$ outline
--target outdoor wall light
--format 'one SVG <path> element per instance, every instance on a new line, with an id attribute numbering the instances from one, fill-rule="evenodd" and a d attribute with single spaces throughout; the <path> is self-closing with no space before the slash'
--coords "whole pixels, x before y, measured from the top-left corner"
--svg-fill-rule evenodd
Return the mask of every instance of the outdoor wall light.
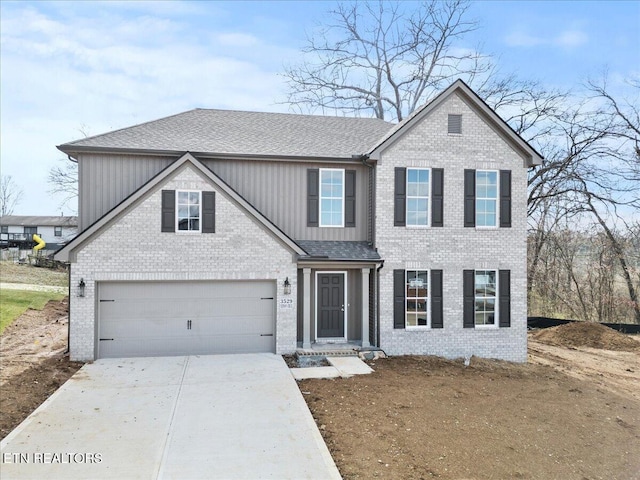
<path id="1" fill-rule="evenodd" d="M 78 285 L 78 289 L 77 293 L 78 297 L 84 297 L 85 295 L 85 289 L 86 285 L 82 277 Z"/>
<path id="2" fill-rule="evenodd" d="M 286 295 L 290 295 L 291 293 L 291 285 L 289 280 L 288 277 L 287 277 L 284 282 L 284 294 Z"/>

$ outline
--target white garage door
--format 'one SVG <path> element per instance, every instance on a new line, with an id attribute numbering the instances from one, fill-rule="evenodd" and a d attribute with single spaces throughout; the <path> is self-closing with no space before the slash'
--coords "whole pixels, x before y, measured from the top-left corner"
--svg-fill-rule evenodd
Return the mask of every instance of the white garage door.
<path id="1" fill-rule="evenodd" d="M 212 282 L 104 282 L 98 284 L 99 306 L 98 333 L 98 358 L 239 353 L 275 352 L 275 281 L 242 281 Z"/>

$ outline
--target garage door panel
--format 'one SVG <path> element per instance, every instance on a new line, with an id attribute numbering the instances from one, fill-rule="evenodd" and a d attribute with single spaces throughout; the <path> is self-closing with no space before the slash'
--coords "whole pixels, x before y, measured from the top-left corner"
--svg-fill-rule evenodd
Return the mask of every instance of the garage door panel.
<path id="1" fill-rule="evenodd" d="M 199 354 L 275 352 L 275 281 L 236 281 L 231 282 L 138 282 L 104 283 L 99 285 L 100 304 L 98 334 L 99 340 L 98 357 L 154 356 Z"/>

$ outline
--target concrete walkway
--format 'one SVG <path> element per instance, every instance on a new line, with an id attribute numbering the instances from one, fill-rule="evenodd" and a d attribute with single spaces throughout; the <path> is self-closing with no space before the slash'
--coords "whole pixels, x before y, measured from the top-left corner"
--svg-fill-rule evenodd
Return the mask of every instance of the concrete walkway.
<path id="1" fill-rule="evenodd" d="M 51 479 L 306 479 L 339 479 L 340 475 L 295 382 L 282 358 L 271 354 L 254 354 L 100 360 L 86 365 L 53 395 L 0 444 L 2 479 L 46 478 Z"/>

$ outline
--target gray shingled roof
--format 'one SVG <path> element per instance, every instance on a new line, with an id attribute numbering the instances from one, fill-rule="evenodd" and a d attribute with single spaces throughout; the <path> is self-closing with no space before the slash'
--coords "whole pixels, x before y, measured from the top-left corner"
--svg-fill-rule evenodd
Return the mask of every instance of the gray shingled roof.
<path id="1" fill-rule="evenodd" d="M 380 119 L 235 111 L 208 109 L 196 109 L 172 116 L 103 134 L 63 144 L 57 147 L 67 154 L 92 148 L 104 149 L 145 150 L 244 155 L 323 157 L 336 158 L 348 158 L 352 155 L 364 153 L 394 126 Z"/>
<path id="2" fill-rule="evenodd" d="M 320 241 L 298 240 L 295 242 L 308 253 L 310 257 L 318 257 L 328 260 L 349 260 L 372 261 L 381 260 L 381 258 L 376 250 L 366 241 Z"/>
<path id="3" fill-rule="evenodd" d="M 0 224 L 8 226 L 56 226 L 77 227 L 78 224 L 76 216 L 28 216 L 6 215 L 1 217 L 0 218 Z"/>

